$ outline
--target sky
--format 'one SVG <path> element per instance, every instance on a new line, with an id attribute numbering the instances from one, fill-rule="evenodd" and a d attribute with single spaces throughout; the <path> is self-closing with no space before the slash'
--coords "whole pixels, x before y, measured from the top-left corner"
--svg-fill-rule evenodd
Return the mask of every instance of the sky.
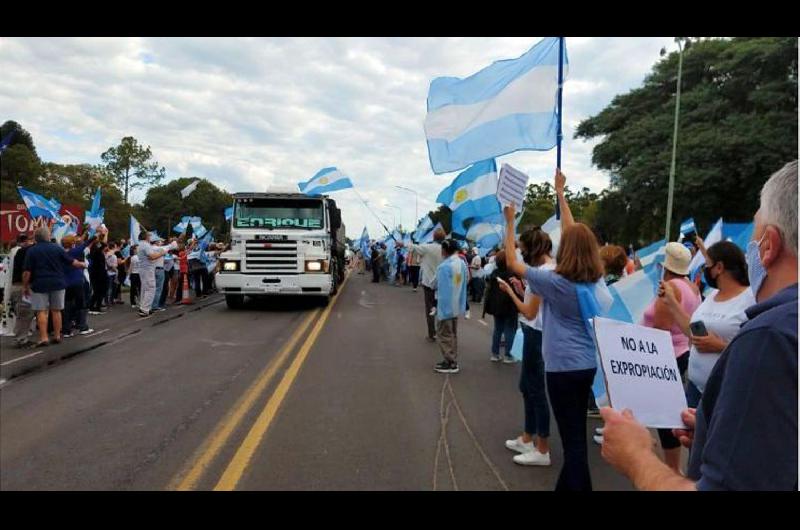
<path id="1" fill-rule="evenodd" d="M 435 197 L 458 173 L 434 175 L 430 168 L 423 127 L 429 83 L 439 76 L 467 77 L 495 61 L 516 58 L 536 44 L 542 37 L 463 38 L 14 38 L 0 37 L 0 121 L 14 119 L 31 133 L 42 160 L 63 163 L 100 163 L 100 154 L 128 135 L 151 147 L 155 159 L 166 168 L 167 180 L 182 177 L 203 177 L 229 192 L 263 191 L 271 186 L 294 187 L 326 166 L 336 166 L 350 178 L 374 213 L 389 227 L 398 222 L 410 227 L 427 211 L 436 208 Z M 563 90 L 564 120 L 563 172 L 571 189 L 586 187 L 598 192 L 607 186 L 609 176 L 591 165 L 591 151 L 596 142 L 572 139 L 578 122 L 601 111 L 614 97 L 640 85 L 658 59 L 660 49 L 677 50 L 672 37 L 568 37 L 569 76 Z M 350 189 L 331 194 L 341 207 L 348 237 L 358 237 L 365 225 L 373 238 L 384 233 L 378 221 Z M 553 181 L 555 149 L 546 152 L 524 151 L 497 158 L 529 174 L 532 182 Z M 131 198 L 141 202 L 145 192 L 138 192 Z M 397 185 L 415 190 L 417 194 L 397 189 Z"/>

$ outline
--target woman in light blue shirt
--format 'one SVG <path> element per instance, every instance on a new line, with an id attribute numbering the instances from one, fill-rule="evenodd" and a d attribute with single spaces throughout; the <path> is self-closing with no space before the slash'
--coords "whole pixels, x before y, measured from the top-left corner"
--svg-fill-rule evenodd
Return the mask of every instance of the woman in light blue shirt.
<path id="1" fill-rule="evenodd" d="M 507 253 L 507 266 L 513 273 L 525 278 L 531 291 L 544 301 L 541 309 L 543 329 L 542 348 L 544 358 L 548 394 L 562 442 L 564 461 L 555 490 L 591 491 L 591 480 L 588 463 L 586 425 L 586 407 L 597 367 L 594 343 L 588 329 L 587 316 L 591 316 L 585 299 L 592 296 L 594 286 L 601 281 L 604 271 L 596 238 L 589 227 L 574 220 L 564 195 L 565 178 L 561 171 L 556 171 L 555 185 L 562 217 L 562 233 L 556 259 L 557 263 L 555 270 L 546 270 L 529 266 L 518 260 L 514 253 Z M 514 206 L 505 207 L 506 227 L 505 248 L 514 248 Z"/>

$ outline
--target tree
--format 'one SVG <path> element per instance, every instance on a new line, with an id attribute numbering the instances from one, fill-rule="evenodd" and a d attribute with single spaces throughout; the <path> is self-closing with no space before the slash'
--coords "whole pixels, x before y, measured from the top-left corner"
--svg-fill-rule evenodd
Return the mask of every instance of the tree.
<path id="1" fill-rule="evenodd" d="M 17 185 L 36 192 L 40 191 L 40 176 L 42 168 L 41 161 L 38 156 L 30 133 L 20 126 L 17 122 L 8 120 L 0 128 L 0 138 L 5 138 L 11 131 L 15 132 L 7 149 L 3 152 L 0 164 L 0 195 L 5 200 L 19 200 Z"/>
<path id="2" fill-rule="evenodd" d="M 797 38 L 768 38 L 695 39 L 684 52 L 672 226 L 674 240 L 681 219 L 693 217 L 701 230 L 709 228 L 720 216 L 735 222 L 749 220 L 757 208 L 759 190 L 771 173 L 797 157 Z M 609 190 L 601 196 L 597 209 L 597 221 L 607 238 L 620 242 L 647 243 L 664 237 L 668 179 L 671 153 L 678 54 L 673 52 L 658 62 L 640 87 L 618 96 L 600 113 L 581 122 L 574 137 L 586 139 L 601 138 L 593 150 L 592 163 L 611 174 Z"/>
<path id="3" fill-rule="evenodd" d="M 220 189 L 206 179 L 201 179 L 196 189 L 187 198 L 182 199 L 180 191 L 197 178 L 180 178 L 163 185 L 151 187 L 148 191 L 141 208 L 136 209 L 134 214 L 141 223 L 149 229 L 155 229 L 163 236 L 169 235 L 182 216 L 189 215 L 202 217 L 203 225 L 208 229 L 215 228 L 215 238 L 220 239 L 229 232 L 228 223 L 224 218 L 224 209 L 234 204 L 232 194 Z"/>
<path id="4" fill-rule="evenodd" d="M 124 137 L 118 146 L 110 148 L 101 155 L 107 171 L 115 177 L 117 185 L 123 190 L 124 203 L 129 204 L 129 191 L 134 189 L 157 185 L 165 178 L 165 171 L 163 167 L 159 168 L 157 162 L 152 160 L 152 153 L 150 147 L 142 147 L 134 137 Z"/>

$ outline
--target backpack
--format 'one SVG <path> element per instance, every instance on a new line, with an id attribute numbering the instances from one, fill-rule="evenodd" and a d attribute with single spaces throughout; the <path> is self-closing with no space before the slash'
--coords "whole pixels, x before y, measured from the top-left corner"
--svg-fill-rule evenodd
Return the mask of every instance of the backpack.
<path id="1" fill-rule="evenodd" d="M 515 316 L 518 312 L 516 306 L 511 298 L 507 294 L 500 290 L 497 280 L 498 277 L 507 282 L 511 276 L 508 271 L 502 271 L 494 270 L 487 281 L 484 305 L 484 312 L 497 317 L 504 317 Z"/>

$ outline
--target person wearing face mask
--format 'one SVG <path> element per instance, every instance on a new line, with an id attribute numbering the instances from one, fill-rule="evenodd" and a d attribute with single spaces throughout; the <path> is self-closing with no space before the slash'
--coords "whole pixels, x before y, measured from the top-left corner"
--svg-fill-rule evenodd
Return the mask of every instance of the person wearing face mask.
<path id="1" fill-rule="evenodd" d="M 753 235 L 746 252 L 749 284 L 757 303 L 745 311 L 748 319 L 721 354 L 709 376 L 699 406 L 681 413 L 685 428 L 673 431 L 684 446 L 691 448 L 687 477 L 683 476 L 663 464 L 653 451 L 650 435 L 645 427 L 637 422 L 630 410 L 618 411 L 608 408 L 602 409 L 605 426 L 602 456 L 616 469 L 631 479 L 639 490 L 798 490 L 797 378 L 798 374 L 798 170 L 796 159 L 773 174 L 761 189 L 760 207 L 755 215 Z"/>
<path id="2" fill-rule="evenodd" d="M 749 285 L 748 270 L 744 253 L 731 241 L 722 241 L 713 245 L 703 253 L 707 256 L 705 269 L 703 273 L 706 284 L 717 291 L 706 298 L 690 316 L 682 309 L 675 297 L 673 286 L 665 284 L 664 299 L 677 324 L 692 343 L 688 368 L 687 399 L 689 407 L 697 407 L 708 378 L 721 353 L 738 332 L 741 325 L 747 321 L 746 309 L 756 302 Z M 689 325 L 701 321 L 709 334 L 702 336 L 694 336 Z"/>

